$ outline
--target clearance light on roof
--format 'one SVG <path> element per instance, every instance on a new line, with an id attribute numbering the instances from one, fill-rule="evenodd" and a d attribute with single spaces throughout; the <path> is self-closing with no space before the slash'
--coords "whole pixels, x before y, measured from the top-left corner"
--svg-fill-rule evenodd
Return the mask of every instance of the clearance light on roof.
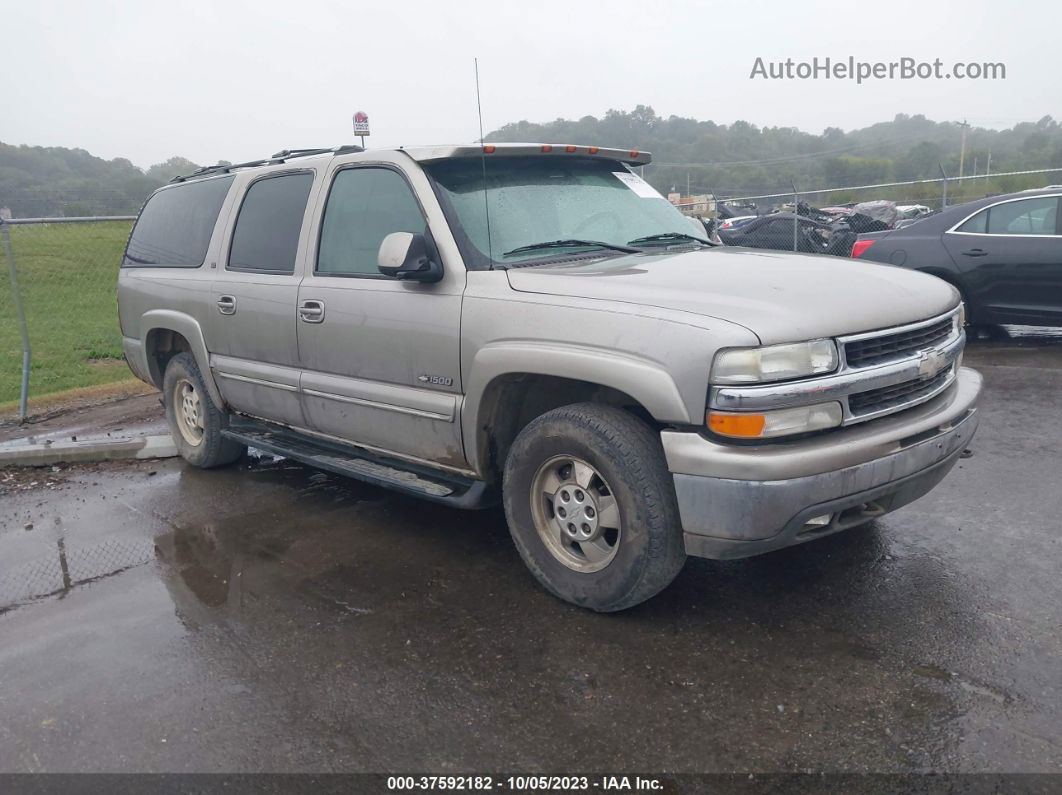
<path id="1" fill-rule="evenodd" d="M 639 157 L 640 153 L 638 150 L 630 150 L 628 155 L 632 158 L 636 158 Z"/>
<path id="2" fill-rule="evenodd" d="M 568 153 L 573 153 L 577 151 L 577 147 L 573 145 L 567 145 L 564 150 Z"/>
<path id="3" fill-rule="evenodd" d="M 598 153 L 600 148 L 596 146 L 592 146 L 588 148 L 588 153 L 592 155 Z"/>
<path id="4" fill-rule="evenodd" d="M 547 153 L 552 152 L 553 146 L 548 144 L 544 144 L 546 145 L 542 145 L 541 150 L 543 153 Z"/>
<path id="5" fill-rule="evenodd" d="M 493 154 L 496 150 L 496 145 L 486 145 L 482 147 L 485 154 Z"/>

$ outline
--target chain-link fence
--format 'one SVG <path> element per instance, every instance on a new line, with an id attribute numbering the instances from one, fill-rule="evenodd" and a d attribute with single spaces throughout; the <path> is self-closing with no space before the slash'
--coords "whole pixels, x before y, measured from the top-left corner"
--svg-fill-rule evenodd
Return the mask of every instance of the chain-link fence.
<path id="1" fill-rule="evenodd" d="M 1045 187 L 1050 183 L 1062 182 L 1062 169 L 1039 169 L 955 178 L 948 177 L 871 185 L 805 190 L 799 184 L 775 193 L 725 198 L 712 196 L 711 212 L 689 211 L 697 205 L 677 202 L 679 208 L 702 219 L 724 244 L 756 248 L 849 256 L 857 234 L 895 228 L 939 209 L 992 195 Z"/>
<path id="2" fill-rule="evenodd" d="M 0 412 L 18 404 L 21 417 L 27 414 L 27 398 L 130 379 L 130 374 L 124 362 L 116 306 L 116 281 L 121 258 L 134 218 L 130 216 L 78 218 L 0 218 L 0 240 L 11 289 L 0 289 Z"/>
<path id="3" fill-rule="evenodd" d="M 134 216 L 19 218 L 6 220 L 0 215 L 1 254 L 9 274 L 10 289 L 0 289 L 0 413 L 18 407 L 22 417 L 26 417 L 28 396 L 38 397 L 132 379 L 123 360 L 115 297 L 117 271 Z M 730 197 L 704 196 L 686 212 L 703 218 L 724 243 L 758 248 L 848 255 L 857 233 L 880 227 L 882 217 L 890 227 L 932 210 L 986 196 L 1062 182 L 1062 168 L 996 174 L 808 190 L 799 184 L 772 194 Z M 899 215 L 874 215 L 874 202 L 892 204 Z M 59 208 L 66 212 L 79 205 L 68 202 Z"/>

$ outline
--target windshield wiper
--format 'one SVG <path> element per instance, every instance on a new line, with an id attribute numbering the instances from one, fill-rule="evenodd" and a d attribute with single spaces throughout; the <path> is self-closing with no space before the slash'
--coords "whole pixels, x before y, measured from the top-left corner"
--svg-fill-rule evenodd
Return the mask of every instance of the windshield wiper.
<path id="1" fill-rule="evenodd" d="M 627 246 L 592 240 L 574 239 L 561 239 L 522 246 L 503 253 L 503 257 L 531 251 L 555 248 L 582 247 L 592 247 L 608 249 L 628 253 L 641 253 L 640 249 Z"/>
<path id="2" fill-rule="evenodd" d="M 684 240 L 693 241 L 710 246 L 715 246 L 716 244 L 708 240 L 689 234 L 678 232 L 666 232 L 637 238 L 629 241 L 627 245 L 633 245 L 645 243 L 675 241 Z"/>
<path id="3" fill-rule="evenodd" d="M 153 265 L 159 264 L 156 261 L 137 257 L 133 255 L 126 253 L 124 258 L 138 264 Z"/>

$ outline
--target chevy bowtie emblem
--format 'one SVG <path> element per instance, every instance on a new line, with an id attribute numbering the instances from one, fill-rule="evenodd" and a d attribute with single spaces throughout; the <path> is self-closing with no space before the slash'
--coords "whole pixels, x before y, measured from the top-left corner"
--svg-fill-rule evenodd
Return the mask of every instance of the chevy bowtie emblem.
<path id="1" fill-rule="evenodd" d="M 919 362 L 918 369 L 920 378 L 925 379 L 930 379 L 939 373 L 946 363 L 946 356 L 942 351 L 936 350 L 922 352 Z"/>

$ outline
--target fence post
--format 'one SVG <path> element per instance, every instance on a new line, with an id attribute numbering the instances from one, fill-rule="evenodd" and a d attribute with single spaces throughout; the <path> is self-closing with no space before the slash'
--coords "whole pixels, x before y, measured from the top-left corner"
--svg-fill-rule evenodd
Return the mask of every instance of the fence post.
<path id="1" fill-rule="evenodd" d="M 793 230 L 793 251 L 798 252 L 799 215 L 798 208 L 798 193 L 795 182 L 791 183 L 793 190 L 793 211 L 794 215 Z"/>
<path id="2" fill-rule="evenodd" d="M 10 238 L 9 226 L 4 218 L 0 218 L 0 235 L 8 265 L 12 292 L 12 300 L 19 323 L 23 346 L 21 382 L 19 409 L 19 420 L 24 421 L 27 416 L 27 409 L 31 353 L 29 333 L 18 281 L 16 264 Z"/>

